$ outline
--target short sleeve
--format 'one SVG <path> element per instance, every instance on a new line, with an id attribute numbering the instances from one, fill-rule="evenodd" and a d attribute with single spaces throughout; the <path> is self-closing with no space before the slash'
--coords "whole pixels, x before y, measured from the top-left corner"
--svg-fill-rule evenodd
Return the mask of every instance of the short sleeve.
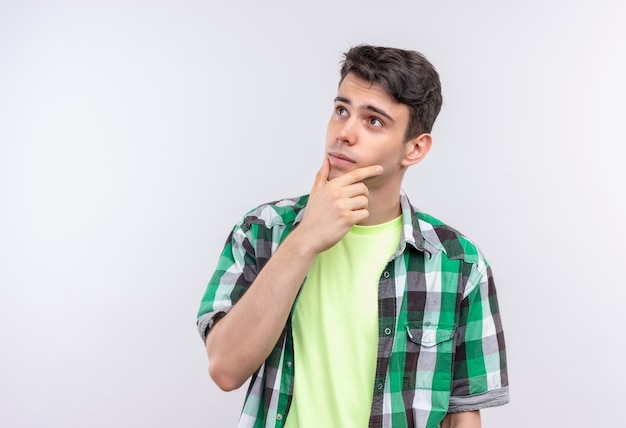
<path id="1" fill-rule="evenodd" d="M 208 332 L 219 319 L 225 315 L 242 296 L 257 276 L 257 262 L 250 229 L 243 220 L 233 228 L 226 242 L 217 264 L 216 269 L 209 282 L 201 302 L 197 319 L 197 325 L 200 336 L 205 342 Z"/>
<path id="2" fill-rule="evenodd" d="M 509 402 L 508 379 L 504 337 L 492 270 L 481 257 L 473 267 L 469 277 L 460 309 L 459 324 L 456 335 L 456 347 L 449 412 L 460 412 L 471 411 L 505 404 Z"/>

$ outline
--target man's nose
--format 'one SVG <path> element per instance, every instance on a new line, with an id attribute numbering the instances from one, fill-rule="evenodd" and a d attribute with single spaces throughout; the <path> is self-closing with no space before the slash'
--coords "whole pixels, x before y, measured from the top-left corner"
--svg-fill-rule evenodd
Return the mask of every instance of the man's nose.
<path id="1" fill-rule="evenodd" d="M 354 118 L 350 118 L 343 122 L 336 135 L 337 141 L 348 145 L 352 145 L 356 143 L 356 139 L 355 126 L 356 126 Z"/>

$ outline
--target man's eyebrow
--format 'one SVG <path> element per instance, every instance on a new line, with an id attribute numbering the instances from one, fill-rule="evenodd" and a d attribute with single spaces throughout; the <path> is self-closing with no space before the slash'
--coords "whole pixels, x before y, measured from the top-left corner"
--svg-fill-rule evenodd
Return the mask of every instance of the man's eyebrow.
<path id="1" fill-rule="evenodd" d="M 374 106 L 370 105 L 366 105 L 360 108 L 371 111 L 381 115 L 388 119 L 395 124 L 395 120 L 387 113 L 383 110 Z M 334 102 L 341 102 L 348 105 L 352 105 L 351 104 L 350 100 L 344 97 L 339 96 L 335 97 Z"/>

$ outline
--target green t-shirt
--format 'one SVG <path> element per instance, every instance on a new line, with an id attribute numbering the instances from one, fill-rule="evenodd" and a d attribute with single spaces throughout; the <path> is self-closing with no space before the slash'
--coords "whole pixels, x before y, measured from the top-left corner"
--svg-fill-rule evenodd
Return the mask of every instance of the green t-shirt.
<path id="1" fill-rule="evenodd" d="M 378 342 L 378 285 L 381 273 L 399 244 L 402 228 L 402 218 L 398 217 L 390 222 L 372 226 L 354 226 L 339 243 L 317 256 L 312 265 L 294 308 L 292 324 L 294 343 L 295 378 L 293 399 L 286 423 L 286 428 L 353 427 L 364 427 L 368 424 L 373 394 Z"/>

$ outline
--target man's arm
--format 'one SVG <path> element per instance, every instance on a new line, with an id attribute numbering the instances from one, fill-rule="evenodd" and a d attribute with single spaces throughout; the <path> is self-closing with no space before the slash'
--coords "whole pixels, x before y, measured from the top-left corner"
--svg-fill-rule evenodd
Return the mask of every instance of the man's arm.
<path id="1" fill-rule="evenodd" d="M 443 421 L 442 420 L 441 428 L 481 428 L 481 422 L 480 415 L 479 411 L 473 411 L 471 412 L 451 413 L 447 414 Z"/>
<path id="2" fill-rule="evenodd" d="M 317 174 L 302 221 L 278 248 L 242 297 L 224 317 L 211 328 L 206 341 L 210 376 L 222 390 L 232 390 L 240 387 L 261 365 L 273 349 L 284 327 L 300 287 L 316 255 L 334 245 L 357 223 L 368 217 L 368 190 L 362 180 L 382 173 L 382 166 L 372 166 L 358 169 L 329 181 L 330 163 L 326 158 L 322 167 Z"/>

